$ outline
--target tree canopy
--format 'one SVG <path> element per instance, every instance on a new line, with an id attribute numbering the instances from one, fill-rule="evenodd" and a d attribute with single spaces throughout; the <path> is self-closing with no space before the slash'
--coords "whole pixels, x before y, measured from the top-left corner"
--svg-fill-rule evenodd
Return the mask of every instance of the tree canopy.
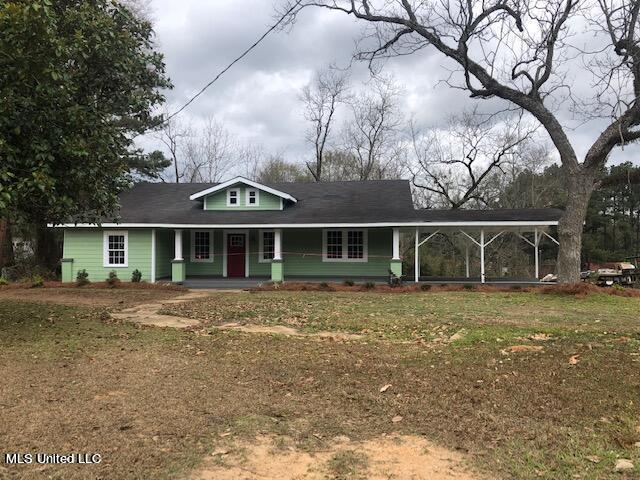
<path id="1" fill-rule="evenodd" d="M 118 194 L 131 180 L 130 171 L 144 166 L 145 157 L 133 147 L 133 137 L 147 130 L 157 122 L 151 111 L 164 100 L 162 89 L 172 87 L 166 75 L 162 55 L 154 50 L 152 25 L 135 15 L 126 7 L 110 0 L 13 0 L 0 3 L 0 182 L 0 217 L 16 216 L 35 223 L 64 221 L 71 217 L 81 221 L 94 221 L 113 214 Z M 148 157 L 156 163 L 160 159 Z"/>

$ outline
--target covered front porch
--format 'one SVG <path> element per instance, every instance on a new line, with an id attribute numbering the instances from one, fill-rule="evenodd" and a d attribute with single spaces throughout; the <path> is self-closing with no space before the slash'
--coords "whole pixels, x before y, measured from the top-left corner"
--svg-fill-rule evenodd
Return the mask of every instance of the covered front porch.
<path id="1" fill-rule="evenodd" d="M 375 228 L 332 228 L 301 228 L 155 229 L 153 233 L 153 270 L 156 274 L 156 281 L 167 280 L 199 288 L 244 288 L 268 281 L 279 282 L 286 280 L 307 281 L 343 281 L 347 279 L 366 281 L 387 281 L 390 269 L 401 276 L 400 241 L 400 229 L 385 227 Z"/>

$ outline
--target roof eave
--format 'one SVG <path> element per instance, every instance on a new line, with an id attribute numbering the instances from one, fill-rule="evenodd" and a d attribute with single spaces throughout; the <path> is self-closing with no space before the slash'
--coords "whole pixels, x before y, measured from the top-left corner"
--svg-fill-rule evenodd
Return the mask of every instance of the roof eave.
<path id="1" fill-rule="evenodd" d="M 297 199 L 288 193 L 281 191 L 253 181 L 241 176 L 239 176 L 217 185 L 193 194 L 188 198 L 191 200 L 195 200 L 226 188 L 237 183 L 242 183 L 293 202 L 297 204 Z"/>

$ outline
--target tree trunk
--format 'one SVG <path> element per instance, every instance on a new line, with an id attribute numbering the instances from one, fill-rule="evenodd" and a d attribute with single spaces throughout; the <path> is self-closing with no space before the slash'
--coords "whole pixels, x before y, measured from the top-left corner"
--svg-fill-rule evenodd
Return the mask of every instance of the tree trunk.
<path id="1" fill-rule="evenodd" d="M 35 249 L 35 256 L 37 264 L 47 269 L 52 270 L 54 269 L 59 259 L 55 237 L 55 235 L 51 228 L 47 228 L 46 223 L 38 224 L 34 225 L 36 242 Z"/>
<path id="2" fill-rule="evenodd" d="M 583 228 L 586 217 L 588 204 L 594 189 L 594 175 L 579 166 L 575 171 L 567 173 L 565 182 L 568 196 L 565 211 L 559 222 L 558 229 L 558 238 L 559 244 L 557 260 L 557 273 L 559 283 L 575 283 L 580 281 L 581 252 Z"/>
<path id="3" fill-rule="evenodd" d="M 11 226 L 9 220 L 0 218 L 0 270 L 5 267 L 11 265 L 13 262 L 13 241 L 11 233 Z"/>

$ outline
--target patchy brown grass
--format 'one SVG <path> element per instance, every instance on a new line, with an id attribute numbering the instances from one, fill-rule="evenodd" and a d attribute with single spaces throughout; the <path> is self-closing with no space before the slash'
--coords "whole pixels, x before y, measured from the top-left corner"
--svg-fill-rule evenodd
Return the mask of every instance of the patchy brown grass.
<path id="1" fill-rule="evenodd" d="M 124 282 L 120 281 L 110 285 L 106 281 L 98 282 L 90 282 L 83 286 L 79 286 L 75 283 L 55 281 L 45 281 L 41 287 L 32 287 L 31 283 L 28 279 L 27 281 L 15 282 L 8 283 L 0 286 L 0 291 L 13 290 L 36 289 L 69 289 L 78 290 L 114 288 L 125 290 L 147 290 L 170 291 L 187 291 L 188 289 L 184 286 L 171 283 Z"/>
<path id="2" fill-rule="evenodd" d="M 430 349 L 418 342 L 354 341 L 347 342 L 215 331 L 211 334 L 144 328 L 99 321 L 90 310 L 12 300 L 0 301 L 0 371 L 4 376 L 0 394 L 0 436 L 5 451 L 100 452 L 105 461 L 96 466 L 1 466 L 0 474 L 10 478 L 175 478 L 186 474 L 213 451 L 262 434 L 290 439 L 296 448 L 312 452 L 326 449 L 332 438 L 343 434 L 358 442 L 389 435 L 421 436 L 471 456 L 475 466 L 495 478 L 554 479 L 579 477 L 583 479 L 634 479 L 640 470 L 626 476 L 612 473 L 616 457 L 625 457 L 640 465 L 640 450 L 633 445 L 640 440 L 640 338 L 636 329 L 637 318 L 623 317 L 616 327 L 626 339 L 573 326 L 579 333 L 526 340 L 544 347 L 540 350 L 501 353 L 522 330 L 503 325 L 505 335 L 513 330 L 512 337 L 497 339 L 484 316 L 500 296 L 452 292 L 447 302 L 459 301 L 449 312 L 462 311 L 478 321 L 476 330 L 469 331 L 466 340 Z M 353 311 L 377 308 L 380 314 L 401 318 L 396 309 L 412 297 L 443 303 L 437 296 L 406 295 L 289 294 L 289 298 L 321 308 L 324 296 L 336 303 L 351 295 Z M 594 295 L 584 300 L 563 296 L 506 294 L 502 302 L 521 302 L 530 312 L 546 300 L 557 309 L 580 302 L 624 310 L 633 299 Z M 267 294 L 238 294 L 269 303 Z M 468 294 L 483 299 L 483 303 L 466 304 Z M 453 316 L 443 316 L 442 324 L 457 320 Z"/>
<path id="3" fill-rule="evenodd" d="M 506 286 L 474 284 L 418 284 L 406 283 L 396 287 L 385 284 L 376 284 L 372 286 L 361 284 L 348 285 L 344 283 L 290 282 L 282 283 L 267 283 L 249 290 L 253 292 L 281 291 L 342 292 L 359 292 L 402 293 L 452 292 L 473 291 L 487 293 L 495 293 L 538 292 L 546 294 L 571 295 L 583 298 L 590 295 L 604 294 L 616 296 L 640 298 L 640 290 L 632 288 L 618 287 L 608 288 L 599 286 L 586 282 L 571 284 L 547 285 L 543 286 L 531 285 L 510 285 Z"/>
<path id="4" fill-rule="evenodd" d="M 20 300 L 32 302 L 41 302 L 72 306 L 82 306 L 100 308 L 125 308 L 133 305 L 172 298 L 185 292 L 185 289 L 161 288 L 119 288 L 115 289 L 99 287 L 95 284 L 91 284 L 91 288 L 84 287 L 74 288 L 67 286 L 69 284 L 61 284 L 65 287 L 59 287 L 51 285 L 47 288 L 0 288 L 0 301 L 9 300 Z"/>
<path id="5" fill-rule="evenodd" d="M 505 341 L 544 332 L 553 336 L 574 336 L 582 331 L 602 335 L 614 335 L 621 332 L 640 332 L 640 323 L 636 321 L 640 307 L 640 300 L 636 298 L 625 298 L 603 294 L 593 294 L 583 298 L 569 295 L 550 295 L 533 292 L 430 291 L 422 294 L 413 293 L 353 292 L 286 292 L 220 292 L 204 299 L 164 307 L 160 313 L 201 320 L 204 326 L 218 326 L 227 323 L 237 323 L 243 325 L 282 325 L 308 332 L 335 331 L 389 340 L 434 342 L 445 341 L 460 331 L 464 332 L 464 341 L 494 341 L 499 338 Z"/>

